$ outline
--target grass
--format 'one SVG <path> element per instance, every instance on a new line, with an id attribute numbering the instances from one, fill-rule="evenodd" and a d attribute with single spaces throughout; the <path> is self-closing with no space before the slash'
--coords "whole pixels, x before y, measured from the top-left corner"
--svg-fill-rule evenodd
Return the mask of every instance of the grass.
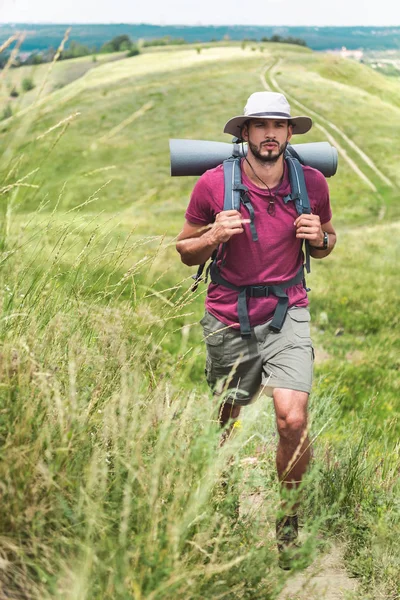
<path id="1" fill-rule="evenodd" d="M 108 54 L 100 54 L 96 55 L 96 60 L 93 60 L 93 55 L 56 62 L 53 66 L 49 63 L 44 63 L 37 65 L 30 65 L 8 70 L 6 78 L 2 83 L 0 95 L 0 101 L 2 104 L 8 100 L 10 90 L 14 88 L 20 92 L 19 99 L 12 102 L 14 113 L 26 108 L 37 100 L 38 91 L 41 90 L 43 95 L 49 95 L 56 90 L 68 85 L 86 74 L 90 70 L 108 62 L 112 62 L 120 59 L 124 57 L 126 53 L 112 53 Z M 35 88 L 29 91 L 24 93 L 23 88 L 23 79 L 29 79 L 33 81 Z"/>
<path id="2" fill-rule="evenodd" d="M 322 118 L 322 124 L 339 142 L 376 187 L 376 191 L 372 191 L 361 179 L 355 179 L 354 173 L 342 159 L 339 169 L 344 172 L 331 180 L 332 197 L 338 202 L 339 220 L 343 215 L 346 223 L 374 222 L 381 219 L 384 214 L 388 220 L 399 217 L 399 209 L 397 200 L 399 181 L 398 165 L 391 150 L 391 137 L 398 128 L 398 100 L 400 89 L 398 81 L 383 87 L 386 93 L 384 99 L 377 91 L 381 85 L 380 75 L 368 71 L 370 85 L 366 85 L 365 67 L 360 66 L 361 76 L 355 77 L 353 72 L 356 65 L 350 61 L 329 57 L 318 58 L 314 63 L 306 56 L 302 65 L 290 57 L 280 56 L 280 63 L 275 63 L 275 78 L 281 89 L 287 93 L 290 98 L 298 98 L 303 104 Z M 370 158 L 374 164 L 391 183 L 391 186 L 374 172 L 335 130 L 329 127 L 331 121 Z M 330 77 L 330 69 L 333 59 L 343 73 L 347 72 L 348 83 L 344 83 L 344 78 Z M 374 124 L 380 123 L 380 135 L 373 133 Z M 300 87 L 302 91 L 301 99 L 296 93 Z M 320 94 L 322 88 L 326 93 Z M 267 79 L 271 79 L 268 72 Z"/>
<path id="3" fill-rule="evenodd" d="M 230 534 L 228 520 L 210 509 L 209 499 L 227 460 L 227 452 L 216 461 L 218 431 L 214 421 L 214 409 L 207 394 L 184 391 L 180 387 L 179 362 L 169 360 L 167 351 L 161 351 L 162 329 L 144 298 L 135 304 L 121 300 L 118 284 L 102 288 L 101 297 L 88 298 L 89 279 L 95 277 L 93 261 L 98 269 L 99 248 L 84 253 L 73 244 L 75 270 L 65 268 L 60 248 L 72 225 L 59 238 L 49 258 L 27 278 L 24 255 L 10 251 L 2 269 L 4 296 L 3 300 L 2 339 L 3 367 L 2 476 L 4 482 L 2 531 L 9 533 L 3 544 L 3 554 L 14 571 L 9 580 L 5 571 L 4 586 L 11 593 L 25 593 L 28 597 L 123 598 L 130 589 L 135 597 L 163 597 L 166 588 L 177 594 L 193 593 L 200 598 L 206 589 L 219 589 L 218 576 L 236 565 L 247 563 L 251 585 L 257 585 L 266 550 L 258 552 L 258 576 L 249 565 L 253 553 L 250 535 L 238 556 L 235 533 Z M 110 253 L 114 269 L 132 247 L 117 251 L 108 239 L 108 251 L 101 255 L 101 272 L 106 272 Z M 46 240 L 41 236 L 25 248 L 36 266 L 45 255 Z M 233 584 L 242 588 L 236 569 L 232 569 Z M 224 537 L 220 536 L 221 519 L 226 520 Z M 135 270 L 131 268 L 129 278 L 134 278 Z M 205 553 L 211 560 L 199 560 Z M 180 322 L 176 309 L 173 319 Z M 194 408 L 201 400 L 202 410 Z"/>
<path id="4" fill-rule="evenodd" d="M 88 231 L 86 219 L 76 218 L 74 223 L 46 223 L 47 236 L 11 225 L 1 272 L 3 312 L 1 335 L 2 357 L 2 415 L 0 433 L 2 440 L 2 554 L 8 565 L 2 576 L 3 588 L 20 597 L 101 598 L 164 598 L 165 594 L 193 598 L 275 598 L 284 580 L 275 563 L 272 530 L 278 491 L 274 466 L 273 414 L 268 400 L 251 406 L 235 439 L 221 452 L 217 452 L 218 436 L 213 403 L 204 388 L 188 385 L 183 356 L 188 363 L 201 360 L 186 343 L 187 329 L 179 327 L 183 288 L 171 313 L 163 319 L 157 294 L 158 310 L 147 294 L 145 271 L 158 260 L 165 265 L 164 250 L 148 251 L 141 241 L 121 244 L 110 226 L 93 222 L 97 236 Z M 351 423 L 342 422 L 337 406 L 338 394 L 329 388 L 312 396 L 312 431 L 316 441 L 315 466 L 305 486 L 304 518 L 307 530 L 306 553 L 316 553 L 315 528 L 351 538 L 351 560 L 358 575 L 375 577 L 375 585 L 395 586 L 396 566 L 395 540 L 389 534 L 396 522 L 396 452 L 389 442 L 382 457 L 382 444 L 368 442 L 373 423 L 365 423 L 368 410 L 355 415 Z M 235 522 L 233 504 L 238 493 L 245 498 L 255 491 L 263 497 L 262 509 Z M 385 563 L 362 568 L 366 544 L 378 543 L 384 537 Z M 113 269 L 122 273 L 125 262 L 133 260 L 128 277 L 117 277 L 129 283 L 131 300 L 126 300 L 106 276 Z M 169 352 L 164 343 L 168 316 L 173 316 L 176 348 Z M 233 492 L 225 496 L 219 486 L 228 471 Z M 357 429 L 362 439 L 355 444 L 348 435 L 349 427 Z M 94 294 L 99 271 L 109 281 Z M 15 239 L 23 250 L 13 253 Z M 79 241 L 76 231 L 86 232 Z"/>
<path id="5" fill-rule="evenodd" d="M 314 264 L 317 290 L 316 298 L 311 292 L 311 299 L 314 315 L 316 344 L 326 350 L 325 359 L 320 368 L 329 378 L 323 385 L 329 386 L 334 381 L 341 381 L 338 390 L 345 414 L 352 415 L 363 409 L 364 404 L 372 403 L 373 411 L 370 416 L 376 428 L 378 438 L 383 431 L 395 439 L 398 434 L 398 404 L 399 386 L 398 371 L 400 366 L 398 358 L 399 341 L 397 333 L 398 319 L 396 299 L 399 291 L 396 264 L 400 248 L 398 238 L 399 224 L 370 227 L 341 234 L 337 248 L 329 261 Z M 311 277 L 311 288 L 315 284 Z"/>
<path id="6" fill-rule="evenodd" d="M 391 190 L 347 147 L 349 153 L 378 187 L 377 193 L 368 188 L 340 158 L 338 174 L 330 182 L 336 224 L 357 224 L 396 217 L 398 210 L 397 196 L 398 168 L 389 141 L 395 135 L 398 122 L 394 95 L 392 104 L 383 105 L 376 96 L 359 91 L 359 102 L 354 102 L 354 88 L 323 78 L 315 71 L 321 68 L 319 54 L 312 71 L 312 52 L 303 52 L 307 70 L 298 67 L 299 55 L 278 45 L 278 49 L 262 53 L 244 52 L 238 47 L 209 48 L 198 55 L 193 48 L 165 53 L 151 53 L 101 66 L 65 88 L 43 98 L 43 103 L 37 107 L 33 126 L 20 138 L 16 138 L 14 121 L 3 123 L 2 141 L 7 147 L 26 154 L 20 169 L 25 174 L 40 164 L 41 197 L 46 196 L 50 207 L 57 201 L 60 189 L 67 183 L 61 202 L 62 207 L 76 206 L 111 177 L 115 182 L 95 205 L 110 212 L 138 201 L 151 204 L 156 213 L 165 209 L 176 214 L 174 222 L 178 228 L 194 179 L 170 179 L 169 172 L 168 137 L 184 137 L 230 141 L 222 132 L 222 124 L 231 117 L 228 99 L 235 96 L 238 109 L 243 106 L 249 93 L 261 86 L 260 77 L 265 64 L 274 64 L 279 56 L 287 59 L 276 79 L 296 98 L 295 90 L 301 89 L 301 101 L 322 115 L 331 119 L 371 157 L 379 169 L 395 183 Z M 310 142 L 326 139 L 324 133 L 316 129 L 295 142 Z M 39 198 L 31 194 L 20 200 L 24 210 L 33 210 Z M 374 123 L 381 120 L 379 110 L 386 114 L 379 137 L 373 134 Z M 48 163 L 46 158 L 56 141 L 59 147 Z M 36 140 L 57 123 L 62 124 L 43 139 Z M 322 86 L 329 91 L 329 102 L 318 93 Z M 238 94 L 237 79 L 248 82 Z M 19 118 L 32 122 L 33 114 L 27 113 Z M 68 137 L 57 138 L 68 126 Z M 205 79 L 211 83 L 206 94 Z M 167 191 L 160 202 L 160 190 Z"/>
<path id="7" fill-rule="evenodd" d="M 198 322 L 203 310 L 204 287 L 195 296 L 188 292 L 191 272 L 179 263 L 174 245 L 194 179 L 169 179 L 168 137 L 224 140 L 219 131 L 232 112 L 232 97 L 240 108 L 251 91 L 258 87 L 266 59 L 275 61 L 274 51 L 235 55 L 219 48 L 209 54 L 191 49 L 148 54 L 152 62 L 136 63 L 142 56 L 120 61 L 111 68 L 107 64 L 47 97 L 41 106 L 3 125 L 2 190 L 3 211 L 0 264 L 1 439 L 0 592 L 16 598 L 106 599 L 217 598 L 263 600 L 276 598 L 286 578 L 277 568 L 273 531 L 279 492 L 274 462 L 276 440 L 272 404 L 263 398 L 249 408 L 234 438 L 219 452 L 215 408 L 203 378 L 203 347 Z M 380 192 L 388 207 L 377 225 L 371 207 L 375 195 L 360 189 L 350 170 L 340 163 L 338 174 L 330 182 L 340 243 L 327 261 L 313 261 L 310 299 L 317 353 L 315 388 L 311 400 L 311 434 L 315 441 L 315 461 L 302 490 L 307 557 L 323 549 L 320 537 L 343 540 L 348 549 L 347 564 L 361 581 L 363 598 L 394 600 L 399 592 L 398 536 L 400 516 L 398 502 L 398 368 L 397 299 L 398 223 L 389 223 L 396 208 L 384 190 Z M 302 82 L 303 101 L 321 109 L 311 75 Z M 372 123 L 358 129 L 372 157 L 384 168 L 369 141 Z M 275 52 L 286 56 L 285 69 L 299 57 L 279 44 Z M 336 124 L 348 127 L 331 96 Z M 77 111 L 81 115 L 38 137 Z M 128 120 L 147 103 L 153 103 L 139 118 Z M 250 501 L 255 494 L 262 500 L 258 509 Z M 242 507 L 239 520 L 235 515 L 238 496 Z M 303 59 L 312 63 L 312 53 L 304 52 Z M 309 141 L 322 139 L 317 129 Z M 376 100 L 367 95 L 372 111 Z"/>

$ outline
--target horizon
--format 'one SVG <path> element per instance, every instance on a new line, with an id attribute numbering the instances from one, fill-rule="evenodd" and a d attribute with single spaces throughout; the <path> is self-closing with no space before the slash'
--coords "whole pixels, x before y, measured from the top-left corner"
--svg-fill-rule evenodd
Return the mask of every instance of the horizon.
<path id="1" fill-rule="evenodd" d="M 148 25 L 158 27 L 186 27 L 190 28 L 205 27 L 211 27 L 215 28 L 226 27 L 255 27 L 259 28 L 274 27 L 307 28 L 313 29 L 330 28 L 346 28 L 351 29 L 356 28 L 381 29 L 400 28 L 400 23 L 388 25 L 342 24 L 313 24 L 307 25 L 280 23 L 276 24 L 238 23 L 198 23 L 194 24 L 182 23 L 158 23 L 147 21 L 100 21 L 96 22 L 88 21 L 47 21 L 41 20 L 35 21 L 20 20 L 0 21 L 0 27 L 6 25 L 10 26 L 21 25 L 48 25 L 52 26 L 73 25 L 88 25 L 92 26 L 101 25 L 126 25 L 130 26 L 141 25 Z"/>

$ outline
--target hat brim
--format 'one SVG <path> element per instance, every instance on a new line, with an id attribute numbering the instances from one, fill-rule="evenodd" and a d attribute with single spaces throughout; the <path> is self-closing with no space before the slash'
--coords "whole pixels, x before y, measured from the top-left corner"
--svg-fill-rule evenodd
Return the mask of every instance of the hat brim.
<path id="1" fill-rule="evenodd" d="M 259 120 L 264 117 L 258 116 L 236 116 L 231 119 L 225 124 L 224 133 L 227 133 L 239 138 L 241 137 L 241 130 L 244 123 L 250 119 L 255 119 Z M 276 119 L 283 120 L 290 120 L 293 127 L 293 134 L 303 134 L 308 132 L 311 128 L 313 123 L 311 118 L 303 116 L 291 117 L 287 117 L 277 116 Z M 272 119 L 275 117 L 269 116 L 268 119 Z"/>

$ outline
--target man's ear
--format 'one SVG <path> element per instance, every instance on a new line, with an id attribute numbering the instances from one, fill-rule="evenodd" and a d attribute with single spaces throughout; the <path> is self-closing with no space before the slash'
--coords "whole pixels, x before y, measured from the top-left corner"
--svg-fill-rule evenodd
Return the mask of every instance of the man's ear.
<path id="1" fill-rule="evenodd" d="M 287 142 L 289 142 L 293 134 L 293 126 L 294 125 L 290 124 L 288 125 L 288 129 Z"/>
<path id="2" fill-rule="evenodd" d="M 248 141 L 248 124 L 246 123 L 242 126 L 241 131 L 241 139 L 245 141 Z"/>

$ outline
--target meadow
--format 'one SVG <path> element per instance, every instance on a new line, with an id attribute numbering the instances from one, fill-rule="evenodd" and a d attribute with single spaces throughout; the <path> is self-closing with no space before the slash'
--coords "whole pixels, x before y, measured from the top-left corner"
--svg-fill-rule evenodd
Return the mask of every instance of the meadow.
<path id="1" fill-rule="evenodd" d="M 327 133 L 341 145 L 338 172 L 329 182 L 338 246 L 325 261 L 314 261 L 309 279 L 312 322 L 316 353 L 316 380 L 311 399 L 311 432 L 315 448 L 314 464 L 303 487 L 304 561 L 310 560 L 338 540 L 346 549 L 346 565 L 362 586 L 357 598 L 394 600 L 399 597 L 399 343 L 398 324 L 399 196 L 400 172 L 395 143 L 399 136 L 400 83 L 363 65 L 300 48 L 271 44 L 243 47 L 216 46 L 153 51 L 85 70 L 72 60 L 42 71 L 32 101 L 17 106 L 12 117 L 0 122 L 1 158 L 0 355 L 0 483 L 2 510 L 0 514 L 0 593 L 6 598 L 113 599 L 276 599 L 288 575 L 277 569 L 273 529 L 279 492 L 274 469 L 275 427 L 270 401 L 263 397 L 247 409 L 233 439 L 219 451 L 215 407 L 204 380 L 204 351 L 198 322 L 203 312 L 205 286 L 190 292 L 192 270 L 180 264 L 174 245 L 195 178 L 170 178 L 168 139 L 183 138 L 229 141 L 221 130 L 232 114 L 239 114 L 249 94 L 257 89 L 283 89 L 294 102 L 313 111 L 316 124 L 303 142 L 326 140 Z M 248 500 L 255 496 L 262 500 L 256 506 Z M 56 89 L 61 76 L 69 83 Z"/>

